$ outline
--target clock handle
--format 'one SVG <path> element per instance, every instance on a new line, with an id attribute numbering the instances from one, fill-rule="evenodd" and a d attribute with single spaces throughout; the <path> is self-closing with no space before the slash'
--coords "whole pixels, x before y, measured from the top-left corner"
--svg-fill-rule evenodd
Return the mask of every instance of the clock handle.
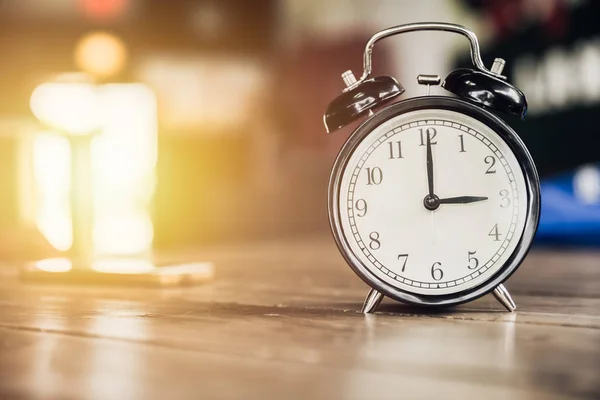
<path id="1" fill-rule="evenodd" d="M 392 27 L 379 31 L 370 38 L 366 45 L 363 57 L 363 73 L 360 78 L 346 87 L 343 91 L 347 92 L 357 87 L 365 81 L 370 75 L 372 71 L 372 54 L 373 48 L 376 42 L 387 37 L 408 32 L 423 31 L 443 31 L 457 33 L 466 37 L 470 41 L 471 58 L 474 65 L 477 69 L 486 74 L 497 78 L 506 79 L 500 72 L 495 72 L 486 68 L 481 58 L 479 43 L 477 38 L 473 31 L 461 25 L 447 23 L 433 22 L 421 22 L 402 25 Z"/>

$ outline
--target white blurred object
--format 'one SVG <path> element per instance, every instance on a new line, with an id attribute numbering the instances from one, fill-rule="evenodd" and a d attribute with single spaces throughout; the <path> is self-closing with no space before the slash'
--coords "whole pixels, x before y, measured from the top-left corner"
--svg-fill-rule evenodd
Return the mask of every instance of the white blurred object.
<path id="1" fill-rule="evenodd" d="M 49 132 L 42 132 L 34 136 L 32 160 L 33 164 L 34 200 L 34 221 L 36 226 L 54 248 L 60 251 L 66 251 L 71 248 L 73 241 L 71 210 L 69 201 L 71 182 L 71 151 L 69 141 L 65 138 Z"/>
<path id="2" fill-rule="evenodd" d="M 95 85 L 85 80 L 84 75 L 66 75 L 64 80 L 40 84 L 34 91 L 30 100 L 30 106 L 34 115 L 45 125 L 64 134 L 77 135 L 87 135 L 100 127 L 101 121 L 99 102 Z"/>
<path id="3" fill-rule="evenodd" d="M 556 46 L 539 55 L 523 55 L 515 60 L 513 72 L 515 85 L 523 90 L 527 95 L 529 107 L 528 115 L 542 115 L 577 107 L 586 106 L 594 106 L 600 102 L 600 57 L 600 37 L 581 38 L 575 45 L 568 47 Z"/>
<path id="4" fill-rule="evenodd" d="M 150 214 L 150 204 L 154 193 L 155 183 L 155 169 L 157 158 L 157 120 L 156 99 L 153 92 L 144 84 L 110 84 L 99 87 L 103 118 L 103 127 L 102 134 L 94 138 L 91 147 L 94 207 L 93 240 L 95 256 L 147 254 L 151 251 L 153 236 L 153 227 Z"/>
<path id="5" fill-rule="evenodd" d="M 154 234 L 150 213 L 150 203 L 154 194 L 157 153 L 157 115 L 155 94 L 144 84 L 112 84 L 97 86 L 88 83 L 66 82 L 43 83 L 35 90 L 31 100 L 32 111 L 45 124 L 56 129 L 36 134 L 30 148 L 34 188 L 28 192 L 33 194 L 33 221 L 51 244 L 59 251 L 69 250 L 73 246 L 74 235 L 90 235 L 91 257 L 149 255 Z M 71 159 L 76 154 L 73 140 L 92 133 L 97 134 L 89 138 L 88 150 L 79 161 L 90 165 L 90 182 L 81 182 L 90 193 L 83 210 L 73 210 L 72 197 L 73 188 L 72 175 L 74 166 Z M 85 232 L 74 233 L 73 218 L 75 214 L 79 220 L 91 221 L 91 226 L 86 225 Z"/>
<path id="6" fill-rule="evenodd" d="M 589 204 L 595 204 L 600 203 L 600 170 L 598 167 L 590 165 L 586 165 L 577 170 L 574 175 L 573 184 L 574 193 L 577 198 L 584 203 Z"/>
<path id="7" fill-rule="evenodd" d="M 200 127 L 214 127 L 225 128 L 238 127 L 247 122 L 253 109 L 252 104 L 260 90 L 264 87 L 265 75 L 262 64 L 256 60 L 248 58 L 220 57 L 209 58 L 194 56 L 164 54 L 150 58 L 143 64 L 138 72 L 140 79 L 150 85 L 157 93 L 160 99 L 161 121 L 171 128 Z M 214 132 L 210 129 L 203 129 L 205 133 Z"/>

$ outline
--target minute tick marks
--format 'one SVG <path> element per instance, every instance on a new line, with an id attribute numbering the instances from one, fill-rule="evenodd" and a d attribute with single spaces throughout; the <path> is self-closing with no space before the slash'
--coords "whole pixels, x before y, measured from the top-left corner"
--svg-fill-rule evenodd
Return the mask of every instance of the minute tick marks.
<path id="1" fill-rule="evenodd" d="M 411 122 L 400 124 L 376 135 L 367 147 L 359 147 L 355 152 L 357 160 L 351 174 L 365 177 L 347 185 L 347 197 L 364 199 L 368 204 L 370 217 L 359 217 L 363 213 L 355 207 L 348 211 L 348 219 L 355 228 L 350 232 L 368 264 L 385 275 L 384 279 L 417 289 L 420 293 L 452 293 L 481 280 L 493 273 L 518 236 L 517 221 L 520 213 L 513 213 L 514 207 L 508 207 L 509 211 L 502 215 L 504 208 L 499 207 L 500 213 L 489 208 L 491 188 L 504 181 L 502 189 L 508 186 L 515 203 L 519 203 L 519 190 L 508 178 L 508 174 L 519 174 L 511 167 L 517 164 L 508 161 L 499 147 L 503 144 L 486 138 L 491 134 L 482 129 L 473 129 L 456 120 L 423 118 L 411 127 Z M 432 192 L 437 218 L 436 236 L 441 235 L 439 240 L 427 240 L 431 233 L 429 221 L 423 222 L 428 231 L 423 233 L 418 221 L 419 212 L 410 204 L 419 203 L 422 211 L 432 213 L 426 202 Z M 499 162 L 495 164 L 498 174 L 485 175 L 485 163 L 479 176 L 491 177 L 489 181 L 481 180 L 471 173 L 476 167 L 476 157 L 492 156 Z M 435 153 L 429 136 L 424 136 L 425 150 L 420 145 L 422 132 L 428 127 L 422 123 L 435 124 L 437 131 Z M 454 142 L 445 139 L 459 136 L 469 137 L 469 152 L 461 155 Z M 363 236 L 376 231 L 382 244 L 375 253 L 363 240 Z M 426 177 L 425 188 L 426 196 L 419 201 L 414 188 L 417 173 Z M 395 265 L 387 255 L 387 251 L 412 255 L 407 265 Z M 369 184 L 367 169 L 371 172 L 376 165 L 385 177 L 379 185 Z M 402 158 L 390 158 L 389 143 L 402 142 Z M 427 255 L 439 250 L 451 245 L 444 260 L 427 259 Z M 503 234 L 497 242 L 487 235 L 495 224 L 499 224 Z M 469 253 L 476 246 L 479 265 L 473 270 L 474 262 L 469 263 Z M 475 227 L 476 222 L 497 215 L 498 221 L 490 220 L 485 223 L 490 226 Z M 394 220 L 398 221 L 392 230 L 382 225 Z M 471 243 L 460 244 L 460 237 L 471 238 Z M 452 239 L 439 241 L 453 229 Z M 426 250 L 425 242 L 433 244 L 437 250 Z M 442 267 L 436 265 L 433 277 L 430 269 L 435 262 L 440 262 Z M 420 273 L 429 264 L 429 275 Z M 491 239 L 489 243 L 481 242 L 482 236 Z M 391 249 L 391 243 L 404 243 Z M 425 264 L 420 267 L 409 267 L 415 264 Z M 445 193 L 441 199 L 439 193 Z M 393 271 L 393 276 L 386 271 Z M 462 167 L 466 172 L 460 173 Z"/>

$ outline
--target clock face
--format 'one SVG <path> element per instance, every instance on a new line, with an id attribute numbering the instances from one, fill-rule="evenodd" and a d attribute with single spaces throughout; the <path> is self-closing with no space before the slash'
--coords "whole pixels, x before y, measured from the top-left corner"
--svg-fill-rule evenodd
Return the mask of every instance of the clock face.
<path id="1" fill-rule="evenodd" d="M 402 291 L 424 295 L 447 295 L 471 289 L 492 278 L 507 262 L 517 247 L 526 225 L 528 200 L 526 181 L 518 161 L 511 149 L 489 126 L 467 115 L 449 110 L 424 109 L 397 115 L 377 126 L 355 147 L 342 171 L 336 205 L 343 238 L 347 248 L 369 273 L 369 279 L 377 279 Z"/>

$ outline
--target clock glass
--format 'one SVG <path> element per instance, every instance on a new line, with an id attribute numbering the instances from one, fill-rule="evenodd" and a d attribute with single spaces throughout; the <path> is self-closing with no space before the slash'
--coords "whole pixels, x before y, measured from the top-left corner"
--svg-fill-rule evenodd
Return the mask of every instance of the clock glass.
<path id="1" fill-rule="evenodd" d="M 528 203 L 526 181 L 518 160 L 508 144 L 488 125 L 466 114 L 446 109 L 422 109 L 394 116 L 375 127 L 353 149 L 341 171 L 336 204 L 342 238 L 349 250 L 369 274 L 369 279 L 375 279 L 402 291 L 423 295 L 449 295 L 475 288 L 490 279 L 505 265 L 517 247 L 525 229 Z"/>

